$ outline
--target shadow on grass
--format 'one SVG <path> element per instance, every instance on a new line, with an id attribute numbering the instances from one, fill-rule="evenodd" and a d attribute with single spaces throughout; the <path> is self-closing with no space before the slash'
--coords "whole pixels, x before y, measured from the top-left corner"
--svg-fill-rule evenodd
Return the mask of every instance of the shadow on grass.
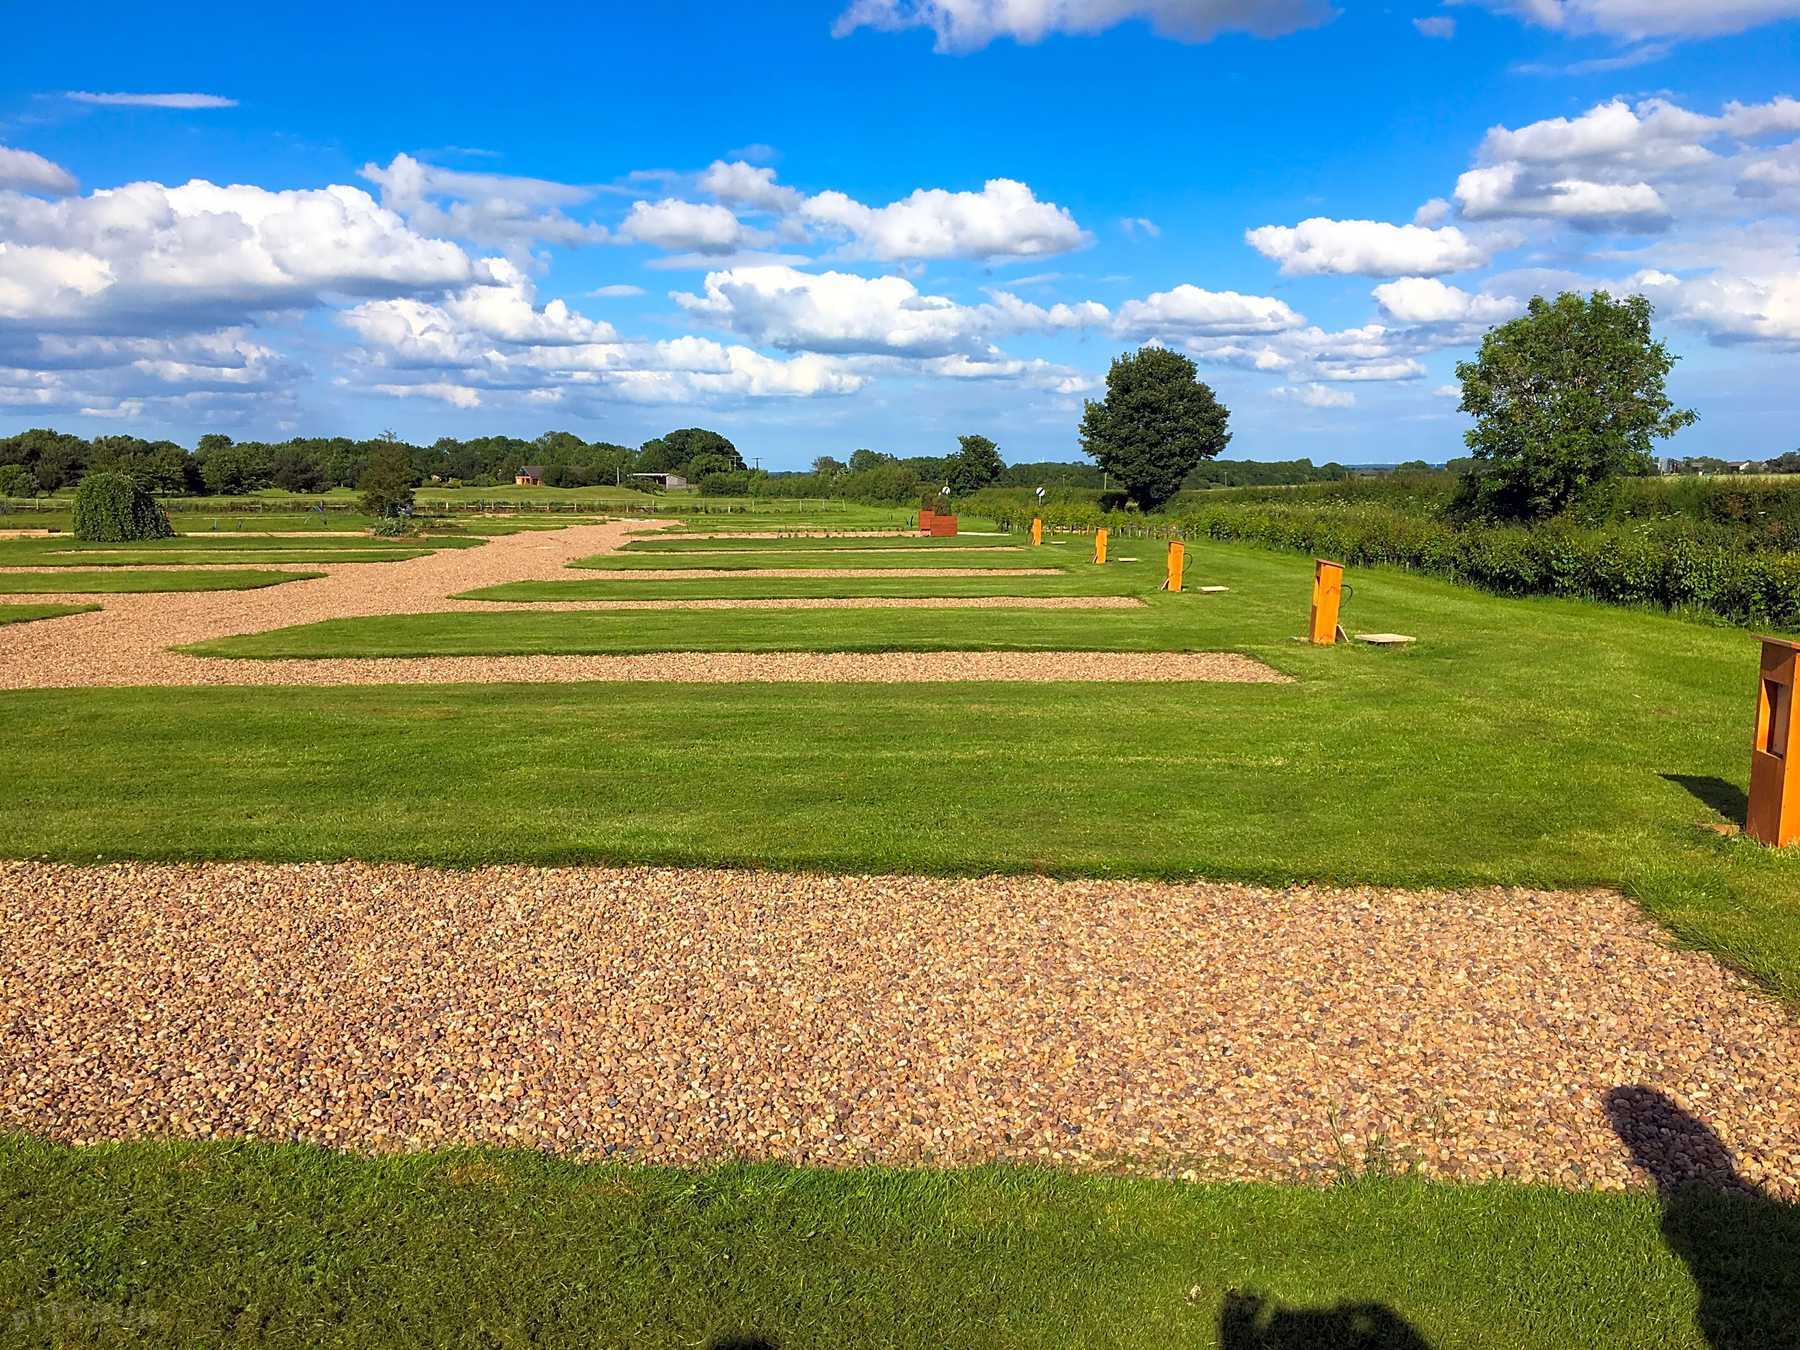
<path id="1" fill-rule="evenodd" d="M 1683 788 L 1703 804 L 1732 824 L 1743 826 L 1747 817 L 1748 800 L 1746 792 L 1731 782 L 1714 776 L 1664 773 L 1660 775 L 1664 780 Z"/>
<path id="2" fill-rule="evenodd" d="M 1662 1235 L 1670 1250 L 1686 1263 L 1698 1293 L 1697 1323 L 1711 1348 L 1800 1347 L 1800 1207 L 1782 1202 L 1739 1175 L 1728 1149 L 1709 1127 L 1661 1093 L 1643 1086 L 1620 1086 L 1607 1093 L 1606 1108 L 1612 1128 L 1631 1153 L 1633 1163 L 1654 1180 L 1662 1208 Z"/>
<path id="3" fill-rule="evenodd" d="M 1234 1291 L 1227 1293 L 1220 1312 L 1218 1341 L 1222 1350 L 1430 1350 L 1429 1344 L 1406 1320 L 1382 1303 L 1341 1303 L 1327 1307 L 1288 1308 L 1261 1296 Z"/>

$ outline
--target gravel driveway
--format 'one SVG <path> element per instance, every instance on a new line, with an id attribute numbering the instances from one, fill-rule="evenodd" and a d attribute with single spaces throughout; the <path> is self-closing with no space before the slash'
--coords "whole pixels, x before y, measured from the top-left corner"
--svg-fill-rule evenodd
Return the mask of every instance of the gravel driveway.
<path id="1" fill-rule="evenodd" d="M 1602 1106 L 1609 1089 L 1640 1085 L 1665 1093 L 1719 1132 L 1746 1178 L 1800 1197 L 1800 1027 L 1708 957 L 1675 949 L 1620 896 L 1511 890 L 1421 893 L 1000 878 L 961 880 L 641 869 L 491 869 L 460 873 L 362 864 L 65 867 L 0 862 L 0 1124 L 75 1142 L 150 1135 L 300 1139 L 367 1151 L 486 1141 L 678 1163 L 745 1157 L 820 1163 L 1021 1160 L 1215 1178 L 1322 1179 L 1381 1155 L 1443 1178 L 1514 1177 L 1580 1188 L 1638 1184 Z"/>

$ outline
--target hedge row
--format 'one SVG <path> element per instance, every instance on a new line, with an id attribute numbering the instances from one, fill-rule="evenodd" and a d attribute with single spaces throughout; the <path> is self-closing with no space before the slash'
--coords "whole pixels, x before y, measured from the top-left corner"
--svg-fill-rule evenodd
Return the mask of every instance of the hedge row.
<path id="1" fill-rule="evenodd" d="M 1735 623 L 1789 629 L 1800 627 L 1800 553 L 1751 549 L 1729 529 L 1660 520 L 1593 529 L 1558 520 L 1533 527 L 1468 527 L 1369 505 L 1347 508 L 1222 503 L 1188 513 L 1179 522 L 1183 535 L 1253 543 L 1329 557 L 1350 565 L 1389 564 L 1425 572 L 1509 596 L 1556 595 L 1701 611 Z"/>

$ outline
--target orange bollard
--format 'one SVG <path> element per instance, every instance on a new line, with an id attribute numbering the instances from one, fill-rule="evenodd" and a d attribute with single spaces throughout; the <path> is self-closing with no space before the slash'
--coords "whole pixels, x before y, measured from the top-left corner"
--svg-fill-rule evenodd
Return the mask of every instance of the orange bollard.
<path id="1" fill-rule="evenodd" d="M 1337 641 L 1338 615 L 1342 592 L 1343 564 L 1320 559 L 1315 561 L 1315 568 L 1309 636 L 1309 642 L 1318 645 L 1332 645 Z"/>
<path id="2" fill-rule="evenodd" d="M 1800 665 L 1800 643 L 1766 637 L 1762 639 L 1759 688 L 1745 833 L 1763 844 L 1780 847 L 1800 841 L 1800 752 L 1793 735 L 1797 669 Z"/>
<path id="3" fill-rule="evenodd" d="M 1167 558 L 1167 571 L 1163 589 L 1172 592 L 1180 592 L 1182 588 L 1184 565 L 1184 544 L 1178 540 L 1172 540 L 1169 544 Z"/>
<path id="4" fill-rule="evenodd" d="M 1042 545 L 1043 525 L 1040 517 L 1034 517 L 1031 527 L 1031 537 L 1033 546 Z"/>
<path id="5" fill-rule="evenodd" d="M 1101 528 L 1096 531 L 1095 537 L 1093 563 L 1103 565 L 1106 561 L 1107 552 L 1108 530 L 1105 528 Z"/>

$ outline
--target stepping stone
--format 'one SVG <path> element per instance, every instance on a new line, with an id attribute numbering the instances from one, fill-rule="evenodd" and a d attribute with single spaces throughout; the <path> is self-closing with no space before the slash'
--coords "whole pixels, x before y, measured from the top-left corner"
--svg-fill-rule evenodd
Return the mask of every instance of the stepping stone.
<path id="1" fill-rule="evenodd" d="M 1367 644 L 1379 646 L 1402 646 L 1410 644 L 1416 641 L 1414 637 L 1392 633 L 1367 633 L 1355 635 L 1356 640 Z"/>
<path id="2" fill-rule="evenodd" d="M 1212 586 L 1203 586 L 1191 588 L 1201 593 L 1226 593 L 1230 588 L 1223 586 L 1214 585 Z"/>

